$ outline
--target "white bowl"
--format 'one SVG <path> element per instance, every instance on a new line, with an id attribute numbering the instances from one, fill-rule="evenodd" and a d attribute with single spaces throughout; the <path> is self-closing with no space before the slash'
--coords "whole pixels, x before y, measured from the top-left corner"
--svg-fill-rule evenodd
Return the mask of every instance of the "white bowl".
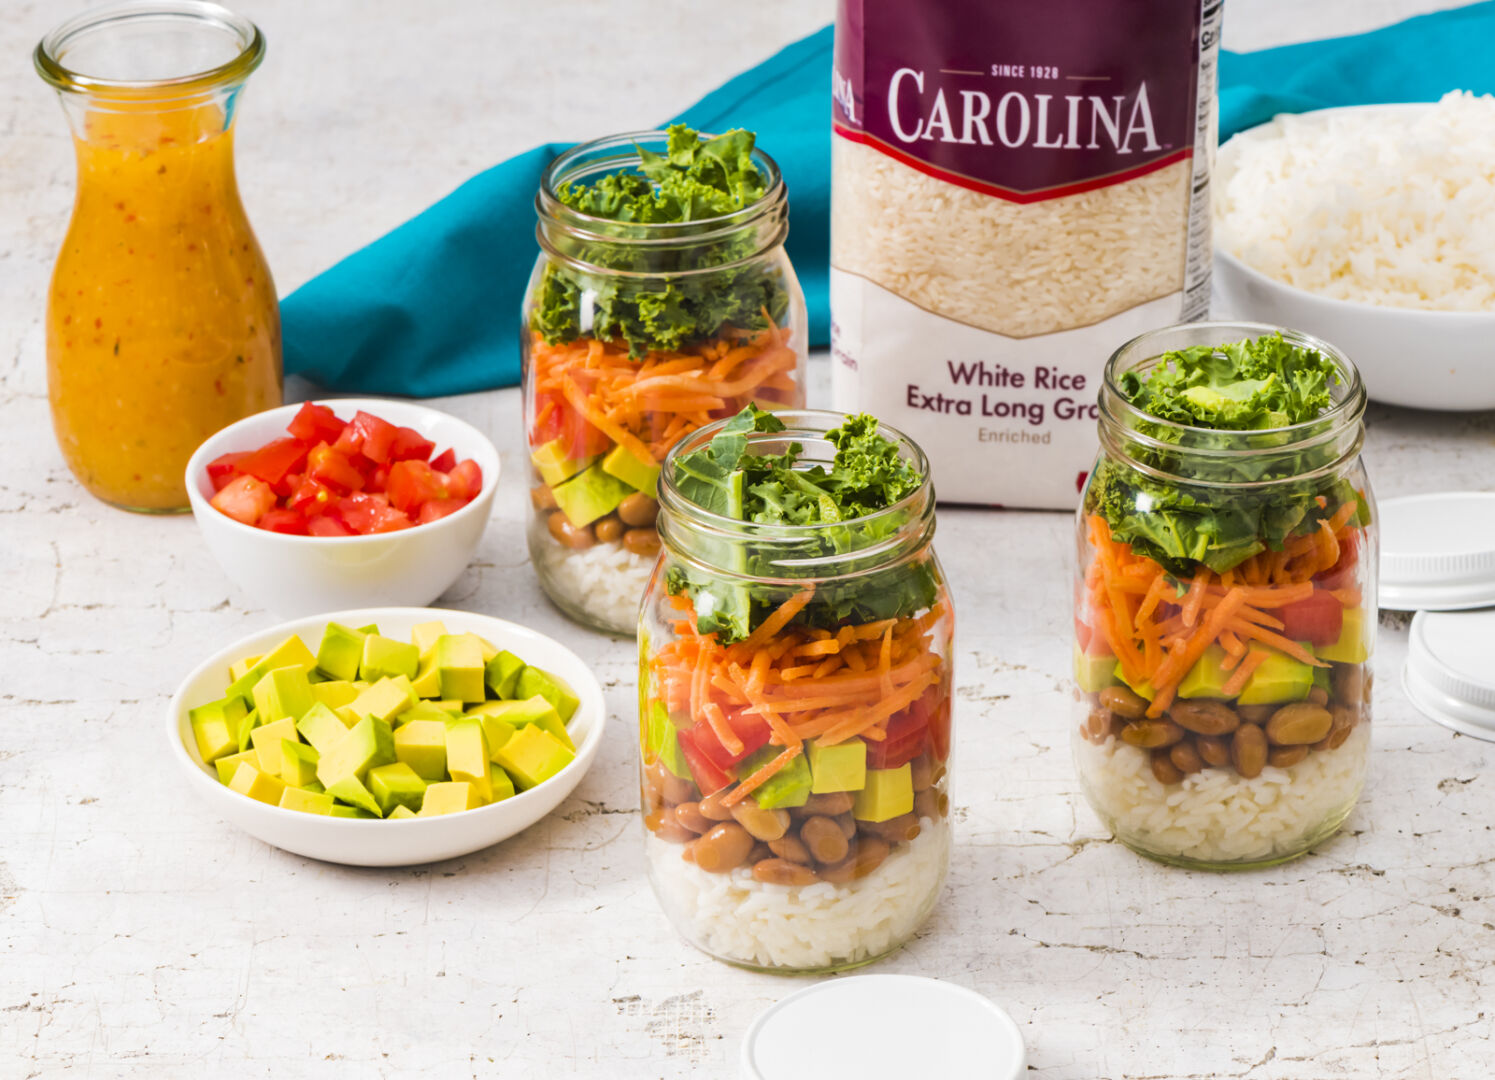
<path id="1" fill-rule="evenodd" d="M 263 841 L 293 853 L 324 861 L 361 866 L 402 866 L 438 861 L 471 853 L 511 837 L 546 816 L 571 793 L 591 765 L 599 747 L 607 718 L 600 683 L 579 657 L 554 639 L 508 621 L 460 611 L 424 608 L 364 608 L 287 622 L 247 637 L 211 655 L 188 675 L 173 696 L 166 717 L 166 737 L 193 790 L 227 821 Z M 357 626 L 376 622 L 384 634 L 405 640 L 414 625 L 439 618 L 452 632 L 472 632 L 565 680 L 581 702 L 568 727 L 577 745 L 576 758 L 551 780 L 504 800 L 477 809 L 436 817 L 393 820 L 338 818 L 279 808 L 239 794 L 218 781 L 214 768 L 203 763 L 190 728 L 189 709 L 223 697 L 231 662 L 268 650 L 293 633 L 315 650 L 327 621 Z"/>
<path id="2" fill-rule="evenodd" d="M 484 487 L 468 506 L 441 519 L 396 532 L 352 537 L 320 537 L 279 534 L 243 524 L 211 506 L 214 490 L 206 466 L 224 453 L 255 449 L 286 434 L 286 425 L 301 407 L 299 403 L 266 411 L 229 425 L 206 440 L 188 460 L 186 485 L 192 510 L 207 546 L 225 573 L 258 602 L 286 618 L 372 604 L 418 607 L 434 601 L 463 573 L 489 520 L 501 462 L 493 444 L 467 422 L 419 404 L 395 400 L 348 398 L 323 401 L 345 420 L 360 409 L 416 430 L 436 444 L 436 453 L 451 447 L 459 460 L 471 457 L 482 469 Z"/>
<path id="3" fill-rule="evenodd" d="M 1463 411 L 1495 408 L 1495 312 L 1449 312 L 1387 307 L 1326 297 L 1277 281 L 1217 246 L 1214 261 L 1214 281 L 1225 315 L 1296 329 L 1318 336 L 1344 351 L 1359 369 L 1371 399 L 1388 404 L 1436 410 Z M 1239 133 L 1220 149 L 1213 184 L 1222 190 L 1236 169 L 1240 146 L 1264 134 L 1264 126 Z M 1354 110 L 1363 113 L 1424 110 L 1432 106 L 1405 104 L 1321 110 L 1307 115 L 1326 117 Z"/>

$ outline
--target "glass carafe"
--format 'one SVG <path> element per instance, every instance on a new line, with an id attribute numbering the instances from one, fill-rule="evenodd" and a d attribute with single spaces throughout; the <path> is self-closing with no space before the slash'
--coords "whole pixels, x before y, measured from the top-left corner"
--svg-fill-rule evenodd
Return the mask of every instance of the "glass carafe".
<path id="1" fill-rule="evenodd" d="M 56 437 L 69 468 L 92 494 L 119 507 L 148 512 L 185 511 L 184 466 L 202 440 L 233 421 L 280 403 L 282 386 L 279 317 L 274 283 L 240 201 L 235 177 L 232 128 L 238 96 L 264 54 L 264 40 L 253 23 L 212 3 L 167 0 L 96 8 L 53 29 L 36 48 L 37 71 L 58 91 L 74 137 L 78 180 L 73 215 L 54 269 L 47 305 L 48 386 Z"/>

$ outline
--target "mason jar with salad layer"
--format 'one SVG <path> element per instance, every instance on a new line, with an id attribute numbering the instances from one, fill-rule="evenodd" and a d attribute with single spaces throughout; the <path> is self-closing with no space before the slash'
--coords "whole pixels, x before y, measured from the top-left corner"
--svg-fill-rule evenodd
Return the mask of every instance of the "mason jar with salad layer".
<path id="1" fill-rule="evenodd" d="M 1074 663 L 1078 705 L 1073 750 L 1079 778 L 1091 805 L 1120 841 L 1144 855 L 1178 865 L 1218 870 L 1267 865 L 1297 857 L 1336 832 L 1359 798 L 1367 767 L 1376 604 L 1377 539 L 1373 496 L 1360 459 L 1365 393 L 1355 366 L 1332 346 L 1303 334 L 1253 324 L 1199 323 L 1156 330 L 1126 344 L 1109 360 L 1100 397 L 1100 453 L 1086 484 L 1078 517 Z"/>
<path id="2" fill-rule="evenodd" d="M 924 454 L 905 437 L 868 417 L 808 411 L 771 414 L 749 407 L 736 417 L 690 434 L 663 461 L 659 526 L 664 549 L 645 596 L 640 621 L 640 756 L 647 863 L 655 893 L 676 928 L 702 951 L 735 964 L 783 972 L 829 971 L 869 962 L 910 938 L 936 903 L 948 867 L 953 610 L 933 547 L 934 495 Z"/>
<path id="3" fill-rule="evenodd" d="M 767 409 L 802 406 L 807 333 L 804 298 L 783 246 L 788 227 L 787 191 L 776 164 L 740 129 L 710 138 L 677 124 L 666 131 L 617 135 L 578 146 L 558 157 L 546 171 L 536 201 L 541 252 L 525 299 L 523 346 L 526 422 L 532 467 L 528 544 L 540 581 L 553 602 L 572 618 L 613 633 L 633 634 L 639 602 L 659 551 L 657 486 L 661 460 L 677 440 L 754 402 Z"/>

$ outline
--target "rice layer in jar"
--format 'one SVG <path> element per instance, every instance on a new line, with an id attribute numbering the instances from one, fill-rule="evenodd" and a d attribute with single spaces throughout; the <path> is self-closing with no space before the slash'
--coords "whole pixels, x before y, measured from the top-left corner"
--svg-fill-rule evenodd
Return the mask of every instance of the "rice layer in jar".
<path id="1" fill-rule="evenodd" d="M 787 234 L 788 197 L 777 167 L 744 130 L 709 138 L 678 125 L 666 131 L 615 136 L 579 146 L 558 157 L 546 171 L 536 200 L 541 250 L 523 307 L 526 432 L 532 467 L 528 544 L 542 584 L 555 604 L 575 619 L 613 633 L 632 634 L 637 626 L 638 605 L 659 550 L 657 487 L 660 463 L 674 441 L 755 401 L 765 409 L 802 406 L 806 336 L 804 299 L 782 244 Z"/>
<path id="2" fill-rule="evenodd" d="M 933 546 L 934 499 L 923 454 L 902 436 L 869 418 L 803 411 L 771 414 L 750 408 L 681 442 L 665 460 L 660 489 L 663 554 L 645 597 L 640 634 L 640 757 L 643 823 L 651 882 L 672 923 L 692 944 L 725 961 L 774 971 L 828 971 L 862 964 L 900 945 L 918 929 L 939 895 L 948 865 L 953 611 Z"/>
<path id="3" fill-rule="evenodd" d="M 1073 750 L 1079 779 L 1092 806 L 1118 839 L 1143 854 L 1179 865 L 1224 869 L 1270 864 L 1299 856 L 1337 831 L 1359 797 L 1368 760 L 1372 650 L 1377 622 L 1375 504 L 1360 458 L 1365 394 L 1353 365 L 1326 342 L 1253 324 L 1194 324 L 1149 332 L 1124 346 L 1111 358 L 1101 396 L 1100 453 L 1085 488 L 1078 519 L 1074 663 L 1077 708 Z"/>

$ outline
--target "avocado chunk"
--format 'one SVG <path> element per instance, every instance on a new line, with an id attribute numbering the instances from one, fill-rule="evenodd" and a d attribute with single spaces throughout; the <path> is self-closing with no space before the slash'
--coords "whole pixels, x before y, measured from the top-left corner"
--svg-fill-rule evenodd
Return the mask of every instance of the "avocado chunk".
<path id="1" fill-rule="evenodd" d="M 568 456 L 567 438 L 559 437 L 544 444 L 531 453 L 531 460 L 542 480 L 547 486 L 554 488 L 586 469 L 598 459 L 596 455 L 576 457 Z"/>
<path id="2" fill-rule="evenodd" d="M 1097 693 L 1116 683 L 1117 679 L 1115 675 L 1116 659 L 1113 655 L 1096 656 L 1083 652 L 1076 643 L 1073 651 L 1074 655 L 1073 665 L 1075 682 L 1081 691 L 1087 693 Z"/>
<path id="3" fill-rule="evenodd" d="M 243 699 L 238 697 L 227 697 L 189 710 L 189 721 L 200 756 L 205 764 L 213 764 L 217 759 L 238 753 L 238 731 L 240 722 L 247 712 Z"/>
<path id="4" fill-rule="evenodd" d="M 811 792 L 812 772 L 802 752 L 753 791 L 753 797 L 762 809 L 794 808 L 806 804 Z M 739 769 L 739 776 L 750 776 L 784 751 L 780 746 L 765 746 L 744 760 Z"/>
<path id="5" fill-rule="evenodd" d="M 372 794 L 356 775 L 347 774 L 334 784 L 327 785 L 326 793 L 355 808 L 365 811 L 372 817 L 383 817 L 379 806 Z"/>
<path id="6" fill-rule="evenodd" d="M 411 631 L 411 641 L 418 649 L 420 659 L 423 661 L 431 657 L 437 638 L 449 634 L 442 621 L 430 621 L 415 625 Z"/>
<path id="7" fill-rule="evenodd" d="M 316 783 L 316 767 L 319 756 L 318 752 L 312 747 L 284 737 L 281 741 L 281 759 L 280 778 L 289 785 L 299 788 L 303 788 L 312 783 Z"/>
<path id="8" fill-rule="evenodd" d="M 246 760 L 238 765 L 228 786 L 233 790 L 249 797 L 273 806 L 278 805 L 282 793 L 285 789 L 285 784 L 278 777 L 265 773 Z"/>
<path id="9" fill-rule="evenodd" d="M 425 791 L 421 809 L 418 816 L 427 817 L 459 812 L 477 808 L 485 804 L 473 784 L 466 782 L 449 782 L 431 783 Z"/>
<path id="10" fill-rule="evenodd" d="M 1116 682 L 1123 683 L 1140 696 L 1150 701 L 1155 697 L 1156 691 L 1150 681 L 1144 680 L 1134 683 L 1127 678 L 1123 667 L 1119 660 L 1114 663 L 1113 672 Z"/>
<path id="11" fill-rule="evenodd" d="M 360 691 L 351 681 L 331 680 L 311 684 L 311 690 L 313 699 L 331 709 L 350 704 L 358 695 Z"/>
<path id="12" fill-rule="evenodd" d="M 316 656 L 316 668 L 333 680 L 350 681 L 357 678 L 363 654 L 366 634 L 334 622 L 329 622 L 324 631 Z"/>
<path id="13" fill-rule="evenodd" d="M 466 715 L 492 717 L 515 729 L 531 723 L 539 724 L 573 751 L 575 746 L 555 706 L 543 696 L 537 694 L 528 698 L 517 700 L 486 702 L 469 710 Z"/>
<path id="14" fill-rule="evenodd" d="M 375 819 L 379 815 L 357 807 L 338 803 L 334 803 L 330 816 L 335 817 L 363 819 Z"/>
<path id="15" fill-rule="evenodd" d="M 385 721 L 390 721 L 417 703 L 418 699 L 408 678 L 402 675 L 392 678 L 384 678 L 361 692 L 349 707 L 358 717 L 371 715 Z"/>
<path id="16" fill-rule="evenodd" d="M 231 684 L 238 681 L 262 658 L 257 655 L 243 658 L 230 664 L 229 676 Z"/>
<path id="17" fill-rule="evenodd" d="M 866 774 L 866 784 L 854 797 L 853 814 L 856 819 L 872 822 L 880 822 L 912 812 L 914 799 L 910 764 L 906 764 L 894 769 L 868 770 Z"/>
<path id="18" fill-rule="evenodd" d="M 220 784 L 229 785 L 238 766 L 242 761 L 258 767 L 258 757 L 257 752 L 251 749 L 228 756 L 219 758 L 213 762 Z"/>
<path id="19" fill-rule="evenodd" d="M 387 820 L 392 820 L 417 817 L 416 813 L 411 811 L 409 807 L 404 805 L 398 805 L 387 815 Z"/>
<path id="20" fill-rule="evenodd" d="M 505 649 L 497 653 L 487 664 L 485 670 L 485 679 L 488 686 L 499 699 L 508 699 L 515 697 L 515 688 L 520 675 L 526 665 L 520 658 Z"/>
<path id="21" fill-rule="evenodd" d="M 438 698 L 441 693 L 441 675 L 434 653 L 421 658 L 416 676 L 412 681 L 412 687 L 416 695 L 420 698 Z"/>
<path id="22" fill-rule="evenodd" d="M 1302 700 L 1313 689 L 1315 668 L 1267 646 L 1254 644 L 1249 647 L 1252 653 L 1266 652 L 1267 656 L 1255 669 L 1237 700 L 1241 705 L 1272 704 Z M 1314 652 L 1311 646 L 1301 643 L 1308 652 Z"/>
<path id="23" fill-rule="evenodd" d="M 495 764 L 490 764 L 490 783 L 493 793 L 491 801 L 498 802 L 511 797 L 515 795 L 516 791 L 513 781 L 503 769 Z"/>
<path id="24" fill-rule="evenodd" d="M 1365 612 L 1363 608 L 1348 608 L 1343 611 L 1343 621 L 1340 636 L 1336 642 L 1316 649 L 1315 654 L 1319 659 L 1341 663 L 1357 664 L 1366 662 L 1370 655 L 1374 627 L 1367 628 L 1365 621 Z"/>
<path id="25" fill-rule="evenodd" d="M 320 702 L 315 705 L 296 722 L 296 729 L 319 754 L 329 750 L 346 735 L 347 729 L 340 718 L 326 705 Z"/>
<path id="26" fill-rule="evenodd" d="M 552 735 L 537 724 L 530 724 L 518 730 L 514 736 L 494 754 L 494 759 L 513 780 L 517 788 L 524 790 L 534 787 L 556 775 L 574 759 L 574 753 Z"/>
<path id="27" fill-rule="evenodd" d="M 251 734 L 251 743 L 257 753 L 259 767 L 262 772 L 284 779 L 282 742 L 286 740 L 297 740 L 295 721 L 288 716 L 277 721 L 255 728 Z"/>
<path id="28" fill-rule="evenodd" d="M 650 757 L 657 757 L 671 774 L 681 779 L 692 780 L 688 764 L 679 746 L 677 729 L 662 702 L 655 701 L 650 712 L 647 736 Z"/>
<path id="29" fill-rule="evenodd" d="M 250 740 L 253 729 L 259 725 L 259 715 L 257 710 L 251 709 L 238 721 L 237 740 L 238 749 L 240 753 L 250 749 Z"/>
<path id="30" fill-rule="evenodd" d="M 594 464 L 570 480 L 552 488 L 552 493 L 558 506 L 572 524 L 578 527 L 586 526 L 612 512 L 635 489 Z"/>
<path id="31" fill-rule="evenodd" d="M 866 785 L 866 743 L 859 738 L 831 746 L 822 746 L 812 739 L 807 745 L 808 766 L 812 777 L 811 793 L 818 794 L 861 790 Z"/>
<path id="32" fill-rule="evenodd" d="M 278 804 L 281 808 L 303 812 L 331 816 L 334 805 L 334 798 L 330 795 L 308 791 L 299 788 L 287 786 L 283 791 Z"/>
<path id="33" fill-rule="evenodd" d="M 464 702 L 483 702 L 486 696 L 485 669 L 480 643 L 475 635 L 444 635 L 437 640 L 434 650 L 434 657 L 439 674 L 440 698 L 460 700 Z"/>
<path id="34" fill-rule="evenodd" d="M 607 453 L 600 464 L 602 470 L 652 498 L 656 495 L 660 466 L 652 461 L 645 462 L 626 447 L 620 444 Z"/>
<path id="35" fill-rule="evenodd" d="M 416 677 L 419 661 L 419 650 L 415 645 L 399 641 L 376 634 L 369 634 L 364 639 L 362 656 L 358 671 L 359 677 L 370 682 L 377 682 L 382 679 L 403 676 L 408 680 Z"/>
<path id="36" fill-rule="evenodd" d="M 404 806 L 415 812 L 419 809 L 428 783 L 408 765 L 401 761 L 371 769 L 368 774 L 367 788 L 374 798 L 382 814 L 387 817 L 397 806 Z"/>
<path id="37" fill-rule="evenodd" d="M 253 703 L 262 724 L 267 724 L 289 717 L 293 722 L 312 707 L 314 701 L 305 668 L 297 666 L 289 666 L 270 670 L 256 682 L 252 691 Z"/>
<path id="38" fill-rule="evenodd" d="M 446 741 L 447 771 L 453 781 L 469 783 L 484 803 L 492 800 L 492 790 L 489 772 L 490 755 L 481 720 L 476 719 L 458 719 L 447 724 Z"/>
<path id="39" fill-rule="evenodd" d="M 569 723 L 579 705 L 579 699 L 561 679 L 541 669 L 527 665 L 521 672 L 516 684 L 514 695 L 515 699 L 526 699 L 538 694 L 551 703 L 559 714 L 563 723 Z"/>
<path id="40" fill-rule="evenodd" d="M 1223 670 L 1221 666 L 1228 658 L 1223 648 L 1217 644 L 1211 644 L 1180 682 L 1177 693 L 1178 698 L 1227 698 L 1222 686 L 1234 675 L 1233 670 Z"/>
<path id="41" fill-rule="evenodd" d="M 341 798 L 333 787 L 337 781 L 349 776 L 361 780 L 369 769 L 395 761 L 393 735 L 389 723 L 374 716 L 365 716 L 339 741 L 328 751 L 321 755 L 317 768 L 317 778 L 328 791 Z"/>
<path id="42" fill-rule="evenodd" d="M 298 636 L 292 635 L 260 658 L 242 675 L 232 683 L 226 692 L 226 696 L 238 696 L 244 698 L 247 704 L 252 704 L 252 689 L 257 682 L 271 670 L 284 667 L 298 666 L 308 673 L 316 667 L 316 658 Z"/>
<path id="43" fill-rule="evenodd" d="M 408 722 L 393 732 L 394 752 L 397 760 L 410 766 L 417 775 L 430 782 L 440 781 L 446 779 L 446 724 L 444 720 L 421 719 Z"/>

